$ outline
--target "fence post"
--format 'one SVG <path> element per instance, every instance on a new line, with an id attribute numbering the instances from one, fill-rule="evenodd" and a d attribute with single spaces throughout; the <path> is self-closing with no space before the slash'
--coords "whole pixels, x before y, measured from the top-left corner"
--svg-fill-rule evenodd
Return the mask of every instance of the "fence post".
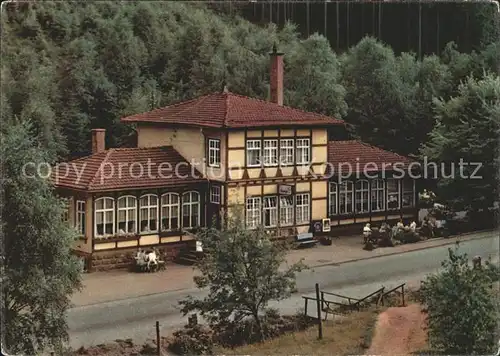
<path id="1" fill-rule="evenodd" d="M 404 287 L 404 283 L 402 286 L 402 305 L 404 308 L 405 304 L 405 300 Z"/>
<path id="2" fill-rule="evenodd" d="M 159 356 L 161 355 L 160 338 L 160 332 L 159 321 L 156 321 L 156 332 L 157 350 L 157 355 Z"/>
<path id="3" fill-rule="evenodd" d="M 305 302 L 305 316 L 309 315 L 308 314 L 308 299 L 306 298 L 304 298 Z"/>
<path id="4" fill-rule="evenodd" d="M 318 329 L 318 339 L 322 339 L 323 337 L 322 328 L 321 313 L 320 296 L 319 285 L 317 282 L 315 286 L 316 288 L 316 293 L 317 309 Z"/>

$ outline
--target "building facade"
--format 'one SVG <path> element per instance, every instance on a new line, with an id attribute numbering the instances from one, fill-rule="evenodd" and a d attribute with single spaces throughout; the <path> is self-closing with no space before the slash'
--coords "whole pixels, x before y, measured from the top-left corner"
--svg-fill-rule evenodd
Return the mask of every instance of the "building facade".
<path id="1" fill-rule="evenodd" d="M 93 153 L 88 157 L 65 163 L 66 171 L 59 169 L 54 181 L 60 193 L 68 199 L 68 220 L 80 232 L 81 238 L 74 249 L 90 261 L 89 266 L 98 269 L 129 265 L 131 253 L 142 247 L 157 246 L 164 250 L 169 259 L 173 259 L 193 240 L 197 228 L 214 224 L 221 226 L 221 215 L 241 212 L 248 228 L 256 228 L 261 225 L 275 238 L 284 238 L 306 233 L 338 235 L 362 223 L 416 217 L 416 196 L 415 181 L 394 174 L 412 164 L 410 159 L 355 141 L 330 141 L 331 132 L 345 131 L 344 122 L 333 118 L 283 106 L 283 55 L 275 50 L 271 54 L 271 101 L 264 101 L 235 94 L 226 90 L 169 106 L 123 118 L 123 122 L 136 124 L 137 148 L 104 149 L 105 131 L 97 129 L 92 132 Z M 339 167 L 350 167 L 347 175 Z M 371 169 L 363 167 L 371 162 Z"/>

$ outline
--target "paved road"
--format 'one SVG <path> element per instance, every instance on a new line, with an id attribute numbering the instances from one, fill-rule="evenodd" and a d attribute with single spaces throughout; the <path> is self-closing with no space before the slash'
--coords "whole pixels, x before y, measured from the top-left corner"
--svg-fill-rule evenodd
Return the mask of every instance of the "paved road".
<path id="1" fill-rule="evenodd" d="M 70 343 L 72 347 L 95 345 L 117 339 L 132 338 L 140 343 L 148 338 L 154 338 L 155 332 L 154 326 L 156 320 L 160 321 L 163 333 L 167 333 L 183 325 L 187 320 L 179 314 L 178 301 L 188 295 L 203 296 L 206 292 L 197 290 L 185 290 L 157 294 L 124 300 L 103 303 L 73 308 L 69 311 L 68 320 L 70 331 Z M 319 283 L 322 290 L 338 293 L 355 297 L 361 297 L 383 286 L 390 287 L 404 282 L 417 283 L 427 274 L 439 270 L 441 261 L 447 258 L 448 245 L 400 254 L 342 264 L 320 267 L 300 273 L 297 278 L 298 292 L 288 299 L 272 305 L 279 308 L 282 313 L 293 313 L 303 305 L 302 295 L 313 295 L 314 283 Z M 489 256 L 498 261 L 499 237 L 491 233 L 490 237 L 462 242 L 460 250 L 471 256 L 480 255 L 484 259 Z"/>

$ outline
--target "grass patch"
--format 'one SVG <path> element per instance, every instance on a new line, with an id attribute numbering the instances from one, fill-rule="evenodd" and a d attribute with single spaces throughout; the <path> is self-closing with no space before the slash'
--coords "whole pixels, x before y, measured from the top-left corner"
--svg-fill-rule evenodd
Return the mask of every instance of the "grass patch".
<path id="1" fill-rule="evenodd" d="M 318 333 L 317 326 L 312 327 L 306 330 L 298 332 L 285 334 L 280 337 L 260 343 L 238 347 L 233 349 L 216 348 L 215 353 L 228 355 L 233 354 L 245 354 L 249 355 L 266 354 L 299 354 L 330 355 L 335 354 L 339 355 L 360 354 L 369 346 L 378 314 L 381 309 L 371 309 L 353 313 L 344 318 L 333 321 L 329 321 L 323 322 L 323 340 L 317 340 Z"/>

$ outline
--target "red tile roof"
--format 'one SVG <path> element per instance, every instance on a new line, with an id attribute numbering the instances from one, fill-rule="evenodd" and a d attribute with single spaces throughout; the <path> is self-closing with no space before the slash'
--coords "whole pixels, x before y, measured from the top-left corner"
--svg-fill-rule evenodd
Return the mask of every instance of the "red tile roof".
<path id="1" fill-rule="evenodd" d="M 111 149 L 82 158 L 57 165 L 52 180 L 56 186 L 88 191 L 102 191 L 122 189 L 145 188 L 151 188 L 184 184 L 205 181 L 199 171 L 195 169 L 174 149 L 170 145 L 165 147 L 143 148 L 119 148 Z"/>
<path id="2" fill-rule="evenodd" d="M 179 124 L 207 127 L 229 128 L 280 126 L 292 125 L 297 126 L 344 125 L 344 121 L 323 115 L 307 112 L 273 103 L 228 92 L 221 92 L 199 97 L 194 99 L 146 112 L 122 118 L 122 122 L 145 122 Z"/>
<path id="3" fill-rule="evenodd" d="M 330 169 L 333 169 L 336 176 L 339 171 L 346 172 L 350 171 L 353 173 L 388 171 L 397 167 L 403 169 L 407 168 L 410 163 L 415 161 L 407 157 L 375 147 L 357 140 L 349 140 L 345 141 L 330 141 L 328 144 L 328 160 L 329 166 L 327 174 L 332 174 Z M 397 163 L 396 167 L 392 166 Z"/>

